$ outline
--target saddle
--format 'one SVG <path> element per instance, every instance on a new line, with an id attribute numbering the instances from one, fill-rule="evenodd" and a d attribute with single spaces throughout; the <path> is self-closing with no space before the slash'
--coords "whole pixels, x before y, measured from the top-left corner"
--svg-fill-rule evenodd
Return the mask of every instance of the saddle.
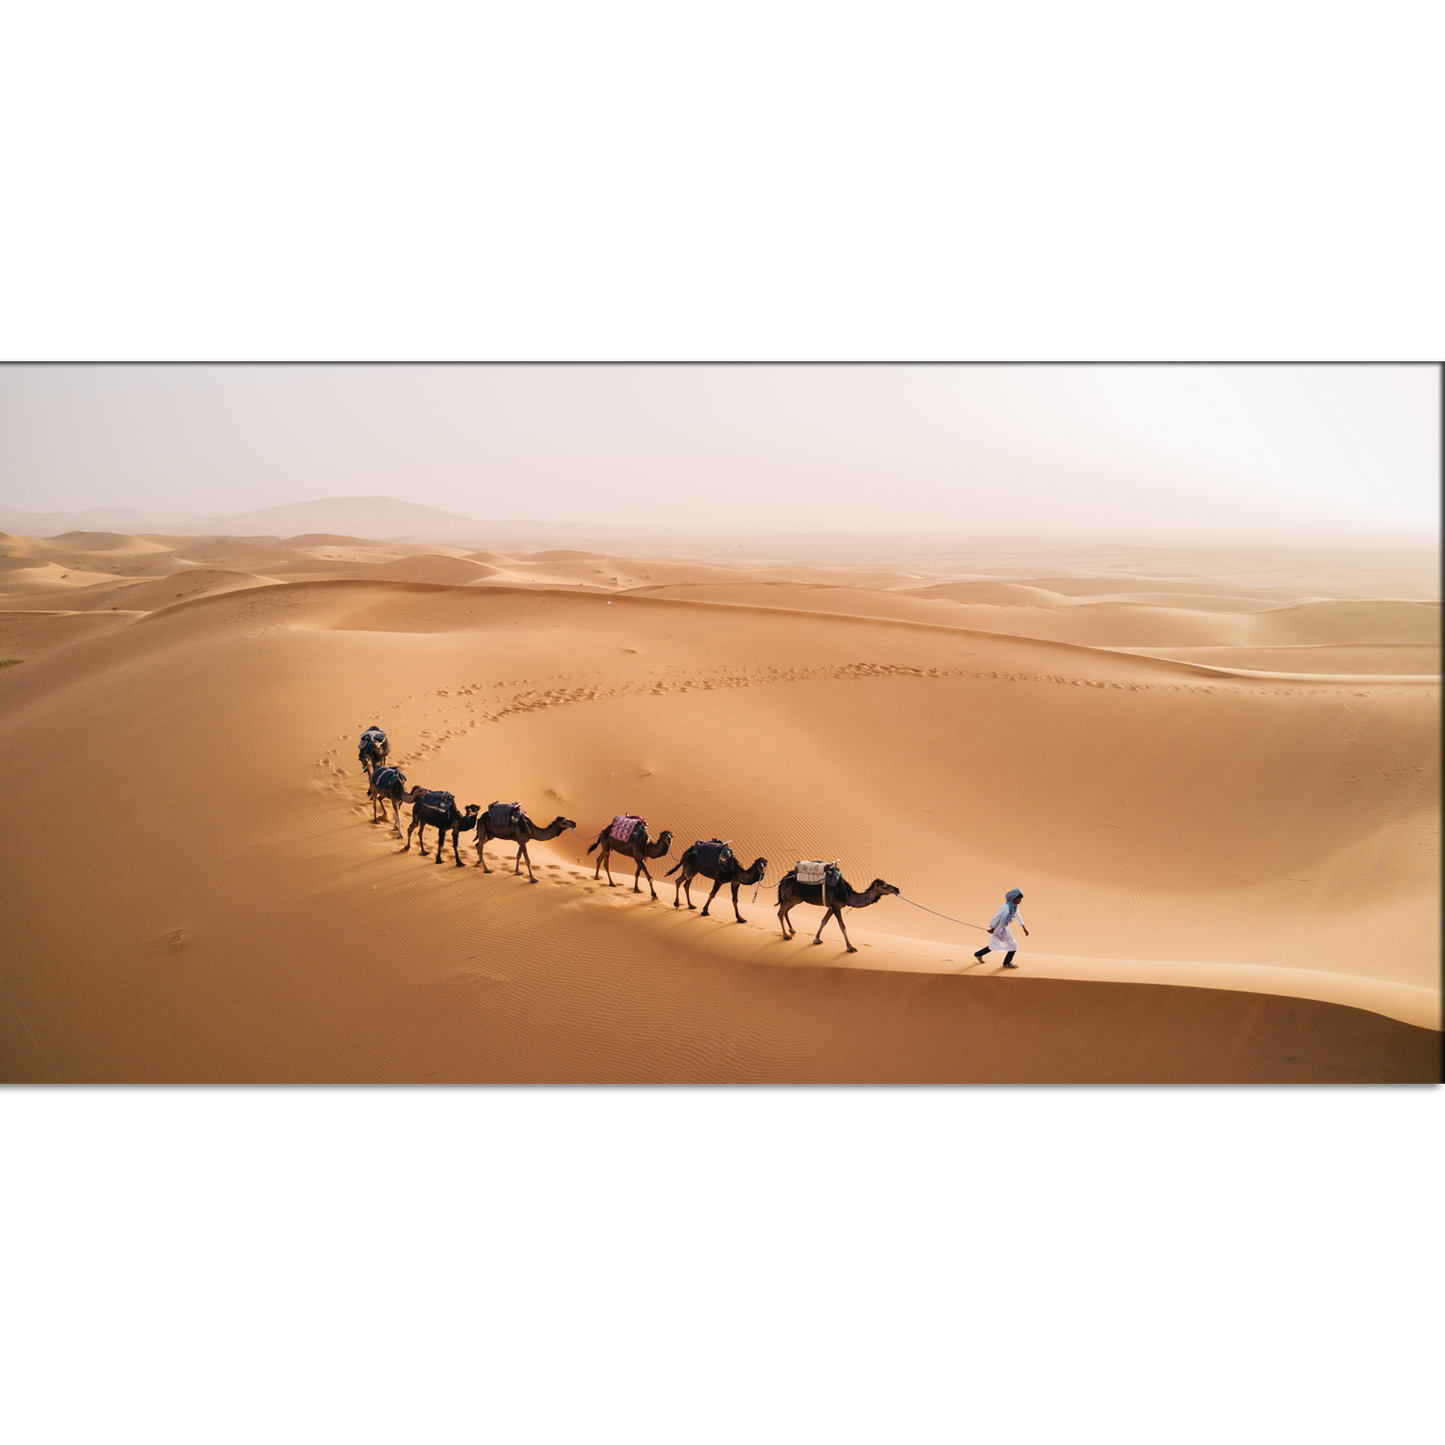
<path id="1" fill-rule="evenodd" d="M 488 808 L 488 825 L 494 831 L 506 830 L 516 824 L 527 821 L 527 816 L 518 803 L 492 802 Z"/>
<path id="2" fill-rule="evenodd" d="M 405 783 L 405 776 L 399 768 L 394 766 L 388 766 L 380 769 L 373 775 L 371 784 L 374 791 L 386 791 L 394 785 Z"/>
<path id="3" fill-rule="evenodd" d="M 695 842 L 692 849 L 695 862 L 699 871 L 714 872 L 726 861 L 731 861 L 734 855 L 728 843 L 715 839 L 705 841 L 701 840 Z"/>
<path id="4" fill-rule="evenodd" d="M 627 843 L 639 828 L 646 832 L 646 820 L 637 815 L 615 815 L 609 830 L 609 836 L 618 843 Z"/>
<path id="5" fill-rule="evenodd" d="M 454 795 L 445 791 L 436 790 L 422 793 L 417 801 L 426 808 L 450 815 L 455 809 L 455 802 Z"/>
<path id="6" fill-rule="evenodd" d="M 363 753 L 372 747 L 379 749 L 386 746 L 387 740 L 385 733 L 379 729 L 370 729 L 361 735 L 359 749 Z"/>
<path id="7" fill-rule="evenodd" d="M 831 864 L 818 860 L 799 860 L 795 866 L 794 873 L 797 881 L 802 884 L 834 886 L 841 881 L 841 873 L 835 862 Z"/>

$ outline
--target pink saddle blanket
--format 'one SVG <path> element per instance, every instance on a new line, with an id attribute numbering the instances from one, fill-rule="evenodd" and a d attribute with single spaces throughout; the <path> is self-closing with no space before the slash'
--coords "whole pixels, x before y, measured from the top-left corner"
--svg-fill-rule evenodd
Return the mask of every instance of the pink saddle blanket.
<path id="1" fill-rule="evenodd" d="M 646 826 L 645 820 L 638 816 L 632 815 L 619 815 L 614 818 L 609 831 L 610 836 L 615 842 L 626 843 L 631 839 L 635 831 L 640 827 L 645 830 Z"/>

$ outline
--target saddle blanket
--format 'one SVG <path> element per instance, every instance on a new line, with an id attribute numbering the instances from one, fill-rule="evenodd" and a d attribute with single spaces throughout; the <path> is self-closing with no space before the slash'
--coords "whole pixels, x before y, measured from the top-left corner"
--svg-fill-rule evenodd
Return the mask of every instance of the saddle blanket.
<path id="1" fill-rule="evenodd" d="M 494 802 L 489 805 L 488 812 L 489 826 L 494 830 L 508 829 L 515 823 L 526 819 L 526 815 L 517 803 Z"/>
<path id="2" fill-rule="evenodd" d="M 822 884 L 827 874 L 835 871 L 830 866 L 819 860 L 799 860 L 795 866 L 795 874 L 798 882 L 816 885 Z"/>
<path id="3" fill-rule="evenodd" d="M 699 840 L 693 844 L 694 860 L 699 870 L 707 872 L 715 871 L 723 860 L 732 858 L 732 851 L 728 844 L 720 840 L 714 839 L 706 841 Z"/>
<path id="4" fill-rule="evenodd" d="M 427 791 L 420 795 L 418 802 L 429 809 L 446 813 L 450 813 L 454 809 L 455 803 L 454 796 L 450 792 L 440 791 Z"/>
<path id="5" fill-rule="evenodd" d="M 610 837 L 616 842 L 625 843 L 631 839 L 635 831 L 640 827 L 645 831 L 646 825 L 644 818 L 634 815 L 617 815 L 614 819 L 609 830 Z"/>
<path id="6" fill-rule="evenodd" d="M 372 789 L 376 791 L 384 791 L 389 789 L 394 785 L 404 783 L 404 775 L 398 767 L 388 766 L 378 770 L 373 774 L 371 782 Z"/>

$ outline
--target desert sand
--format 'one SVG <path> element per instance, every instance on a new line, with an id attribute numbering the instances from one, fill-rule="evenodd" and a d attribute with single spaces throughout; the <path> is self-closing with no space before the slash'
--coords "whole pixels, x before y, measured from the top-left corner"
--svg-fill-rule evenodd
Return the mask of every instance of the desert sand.
<path id="1" fill-rule="evenodd" d="M 0 946 L 0 1077 L 45 1083 L 1423 1082 L 1440 1080 L 1439 609 L 1435 558 L 1380 550 L 1074 548 L 887 553 L 880 544 L 650 548 L 615 553 L 378 543 L 351 537 L 199 538 L 81 533 L 39 540 L 0 534 L 0 705 L 8 767 Z M 477 869 L 474 834 L 440 867 L 372 821 L 355 741 L 375 722 L 410 781 L 479 804 L 517 799 L 540 824 L 564 815 L 577 829 L 530 848 L 538 885 L 512 875 L 513 847 L 489 845 L 490 877 Z M 837 858 L 855 888 L 882 877 L 902 892 L 847 916 L 856 954 L 804 904 L 788 943 L 775 919 L 777 877 L 801 857 Z M 675 906 L 669 869 L 692 840 L 714 836 L 769 864 L 763 885 L 741 890 L 738 925 L 724 890 L 709 917 Z M 674 834 L 670 856 L 653 865 L 658 902 L 619 859 L 610 890 L 585 847 L 623 810 Z M 1009 975 L 976 929 L 1016 885 L 1030 932 Z"/>

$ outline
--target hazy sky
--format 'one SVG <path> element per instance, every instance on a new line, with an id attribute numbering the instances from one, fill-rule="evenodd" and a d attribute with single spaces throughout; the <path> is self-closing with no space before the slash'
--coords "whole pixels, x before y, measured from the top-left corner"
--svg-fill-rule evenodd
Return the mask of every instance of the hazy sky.
<path id="1" fill-rule="evenodd" d="M 474 517 L 743 531 L 958 532 L 1019 535 L 1348 537 L 1428 541 L 1439 537 L 1439 372 L 1425 366 L 939 367 L 700 366 L 0 367 L 0 505 L 36 512 L 103 506 L 224 514 L 327 496 L 390 495 Z"/>

